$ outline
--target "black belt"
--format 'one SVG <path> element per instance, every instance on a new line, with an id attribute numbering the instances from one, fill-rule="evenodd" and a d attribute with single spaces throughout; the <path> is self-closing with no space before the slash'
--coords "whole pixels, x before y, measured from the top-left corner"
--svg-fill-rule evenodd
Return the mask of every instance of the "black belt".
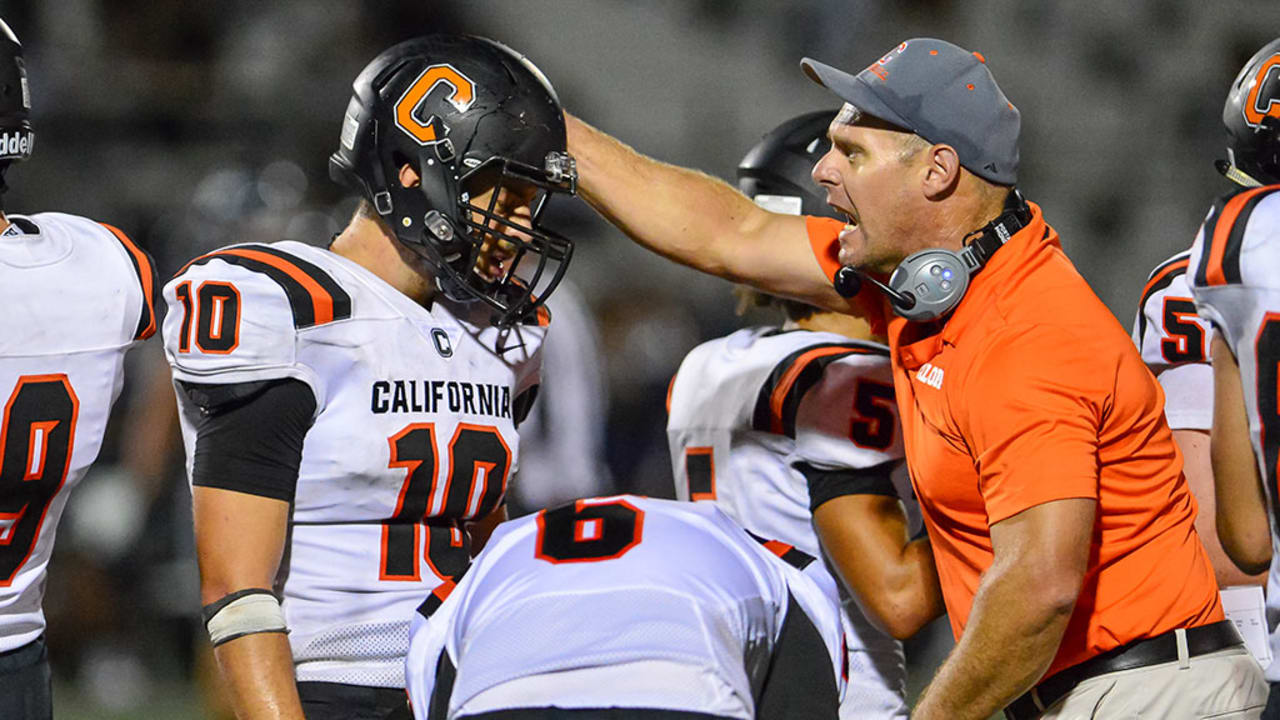
<path id="1" fill-rule="evenodd" d="M 1103 674 L 1177 661 L 1178 655 L 1176 631 L 1170 631 L 1152 638 L 1136 640 L 1094 657 L 1056 673 L 1010 703 L 1003 711 L 1007 720 L 1032 720 L 1067 694 L 1081 682 Z M 1188 658 L 1244 644 L 1232 621 L 1224 620 L 1212 624 L 1185 629 Z"/>

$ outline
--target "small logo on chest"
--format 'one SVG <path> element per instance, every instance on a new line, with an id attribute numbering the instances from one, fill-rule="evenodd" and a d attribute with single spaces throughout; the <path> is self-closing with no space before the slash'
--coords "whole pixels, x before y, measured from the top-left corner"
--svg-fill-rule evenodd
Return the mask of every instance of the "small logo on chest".
<path id="1" fill-rule="evenodd" d="M 937 389 L 941 389 L 944 377 L 944 372 L 942 368 L 934 366 L 930 363 L 926 363 L 919 368 L 916 377 L 917 381 Z"/>
<path id="2" fill-rule="evenodd" d="M 437 351 L 442 357 L 447 358 L 451 357 L 453 353 L 453 349 L 452 344 L 448 335 L 443 329 L 437 328 L 431 329 L 431 337 Z"/>

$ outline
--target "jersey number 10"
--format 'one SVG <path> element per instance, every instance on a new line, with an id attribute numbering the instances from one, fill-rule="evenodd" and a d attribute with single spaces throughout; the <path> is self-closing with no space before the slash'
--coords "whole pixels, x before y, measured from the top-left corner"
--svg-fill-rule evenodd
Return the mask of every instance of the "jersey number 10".
<path id="1" fill-rule="evenodd" d="M 441 481 L 434 423 L 412 423 L 389 438 L 391 468 L 402 468 L 407 471 L 393 516 L 383 523 L 380 580 L 416 581 L 420 579 L 419 561 L 420 533 L 425 529 L 427 536 L 423 557 L 432 571 L 442 579 L 460 575 L 469 562 L 469 547 L 460 523 L 486 516 L 496 508 L 502 499 L 511 462 L 511 452 L 496 427 L 459 423 L 447 447 L 447 465 Z"/>

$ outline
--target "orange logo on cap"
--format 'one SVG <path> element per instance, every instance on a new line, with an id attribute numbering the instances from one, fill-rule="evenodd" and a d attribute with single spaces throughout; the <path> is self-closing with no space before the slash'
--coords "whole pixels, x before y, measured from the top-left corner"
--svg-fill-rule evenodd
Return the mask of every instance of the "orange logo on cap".
<path id="1" fill-rule="evenodd" d="M 904 51 L 908 45 L 908 41 L 904 41 L 899 46 L 882 57 L 870 65 L 866 69 L 883 81 L 887 81 L 888 72 L 881 67 L 886 65 L 893 59 Z"/>
<path id="2" fill-rule="evenodd" d="M 414 112 L 423 100 L 439 85 L 446 85 L 451 91 L 446 100 L 461 112 L 465 111 L 474 103 L 476 83 L 449 64 L 429 65 L 408 88 L 395 105 L 395 123 L 399 128 L 424 145 L 430 144 L 438 141 L 433 116 L 424 123 L 416 117 Z"/>
<path id="3" fill-rule="evenodd" d="M 1254 78 L 1253 83 L 1242 109 L 1247 124 L 1257 128 L 1265 117 L 1280 117 L 1280 101 L 1273 92 L 1272 97 L 1266 99 L 1266 105 L 1259 108 L 1259 94 L 1265 84 L 1269 82 L 1280 82 L 1280 54 L 1276 54 L 1266 60 L 1259 68 Z"/>

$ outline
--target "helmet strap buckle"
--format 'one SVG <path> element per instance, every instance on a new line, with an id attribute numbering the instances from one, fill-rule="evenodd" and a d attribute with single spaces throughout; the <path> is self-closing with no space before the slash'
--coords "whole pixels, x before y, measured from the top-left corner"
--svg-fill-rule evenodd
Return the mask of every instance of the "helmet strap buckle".
<path id="1" fill-rule="evenodd" d="M 373 203 L 375 208 L 380 215 L 386 215 L 391 213 L 393 209 L 393 205 L 390 192 L 385 189 L 374 194 L 373 199 Z"/>
<path id="2" fill-rule="evenodd" d="M 453 144 L 449 138 L 444 138 L 434 144 L 435 155 L 438 160 L 443 163 L 448 163 L 454 159 L 456 152 Z"/>

